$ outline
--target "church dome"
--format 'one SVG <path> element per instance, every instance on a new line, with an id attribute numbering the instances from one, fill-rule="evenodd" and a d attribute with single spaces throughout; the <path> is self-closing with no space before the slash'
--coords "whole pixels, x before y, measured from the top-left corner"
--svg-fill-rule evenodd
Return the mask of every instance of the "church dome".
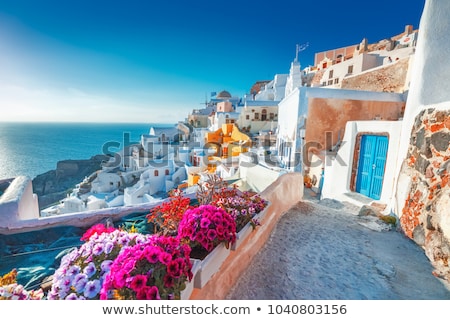
<path id="1" fill-rule="evenodd" d="M 232 97 L 230 93 L 227 91 L 224 90 L 220 92 L 219 93 L 216 97 L 216 98 L 221 99 L 227 99 Z"/>

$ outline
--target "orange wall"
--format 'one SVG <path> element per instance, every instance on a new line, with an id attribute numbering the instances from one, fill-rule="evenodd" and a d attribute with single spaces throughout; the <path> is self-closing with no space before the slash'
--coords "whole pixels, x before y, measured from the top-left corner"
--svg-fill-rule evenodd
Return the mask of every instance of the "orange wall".
<path id="1" fill-rule="evenodd" d="M 317 98 L 310 98 L 308 108 L 308 114 L 306 122 L 305 142 L 319 142 L 322 146 L 322 150 L 330 146 L 326 146 L 326 132 L 332 132 L 332 146 L 338 142 L 338 134 L 340 129 L 340 139 L 343 139 L 345 127 L 347 121 L 367 120 L 373 120 L 377 117 L 381 118 L 378 120 L 398 120 L 403 114 L 405 102 L 394 102 L 372 101 L 331 99 Z"/>

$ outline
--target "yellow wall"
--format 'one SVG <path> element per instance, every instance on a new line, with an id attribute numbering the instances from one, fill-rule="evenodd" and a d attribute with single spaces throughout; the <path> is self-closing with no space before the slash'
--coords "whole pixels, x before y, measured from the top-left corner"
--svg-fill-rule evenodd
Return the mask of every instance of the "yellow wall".
<path id="1" fill-rule="evenodd" d="M 243 152 L 247 152 L 248 148 L 251 144 L 251 140 L 249 136 L 243 133 L 233 124 L 223 124 L 221 129 L 219 129 L 215 132 L 207 133 L 206 138 L 206 143 L 213 143 L 228 144 L 227 151 L 223 153 L 223 157 L 236 156 Z M 245 141 L 245 144 L 236 144 L 241 141 Z"/>

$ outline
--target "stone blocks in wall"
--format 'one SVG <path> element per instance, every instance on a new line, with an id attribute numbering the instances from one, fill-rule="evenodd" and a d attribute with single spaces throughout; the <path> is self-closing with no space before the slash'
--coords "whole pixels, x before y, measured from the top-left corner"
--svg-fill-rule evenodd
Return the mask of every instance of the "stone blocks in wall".
<path id="1" fill-rule="evenodd" d="M 450 254 L 450 130 L 450 107 L 446 110 L 438 110 L 431 108 L 424 110 L 417 115 L 412 129 L 408 155 L 402 167 L 401 175 L 408 176 L 411 182 L 400 219 L 401 226 L 406 235 L 424 248 L 426 254 L 436 269 L 435 274 L 450 281 L 450 268 L 449 264 Z"/>

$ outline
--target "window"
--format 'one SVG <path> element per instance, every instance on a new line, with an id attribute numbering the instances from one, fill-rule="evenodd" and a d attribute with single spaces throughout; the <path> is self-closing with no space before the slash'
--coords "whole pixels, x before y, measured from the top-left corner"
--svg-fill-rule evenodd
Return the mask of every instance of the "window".
<path id="1" fill-rule="evenodd" d="M 333 84 L 333 80 L 329 80 L 328 83 L 328 85 L 332 85 Z"/>
<path id="2" fill-rule="evenodd" d="M 261 119 L 262 121 L 266 121 L 267 119 L 267 111 L 268 110 L 264 109 L 262 111 Z"/>
<path id="3" fill-rule="evenodd" d="M 333 70 L 330 70 L 329 73 L 329 79 L 332 79 L 333 77 Z"/>
<path id="4" fill-rule="evenodd" d="M 338 84 L 339 82 L 339 78 L 335 78 L 337 79 L 334 79 L 334 84 Z"/>
<path id="5" fill-rule="evenodd" d="M 259 120 L 259 113 L 254 113 L 254 118 L 255 120 Z"/>
<path id="6" fill-rule="evenodd" d="M 326 82 L 324 81 L 322 84 L 322 86 L 326 86 Z"/>
<path id="7" fill-rule="evenodd" d="M 246 115 L 245 119 L 246 117 L 246 120 L 248 120 L 250 119 L 250 115 Z"/>
<path id="8" fill-rule="evenodd" d="M 165 173 L 166 176 L 170 174 L 169 169 L 167 169 L 166 168 Z"/>
<path id="9" fill-rule="evenodd" d="M 275 116 L 274 113 L 270 113 L 269 118 L 270 120 L 274 120 Z"/>
<path id="10" fill-rule="evenodd" d="M 351 74 L 353 73 L 353 65 L 349 65 L 351 66 L 348 66 L 348 72 L 346 73 Z"/>
<path id="11" fill-rule="evenodd" d="M 154 175 L 155 177 L 159 175 L 159 174 L 158 170 L 154 170 Z"/>

